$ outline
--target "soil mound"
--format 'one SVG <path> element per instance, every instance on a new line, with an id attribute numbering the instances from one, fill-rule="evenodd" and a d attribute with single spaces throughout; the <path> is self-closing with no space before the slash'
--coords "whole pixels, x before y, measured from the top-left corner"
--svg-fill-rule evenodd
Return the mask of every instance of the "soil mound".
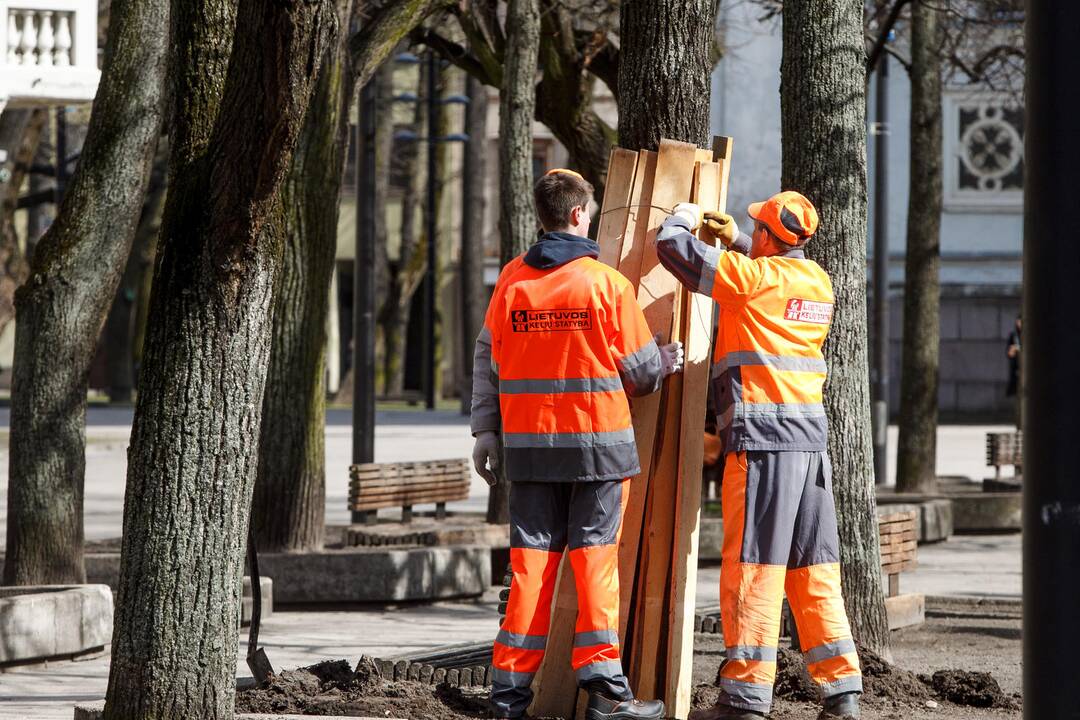
<path id="1" fill-rule="evenodd" d="M 929 679 L 929 683 L 940 697 L 956 704 L 984 708 L 993 708 L 1016 709 L 1017 705 L 1012 698 L 1004 694 L 996 680 L 989 673 L 958 670 L 942 670 L 934 672 Z"/>
<path id="2" fill-rule="evenodd" d="M 932 692 L 912 673 L 893 666 L 871 651 L 860 647 L 859 653 L 863 674 L 864 697 L 873 697 L 903 702 L 918 703 L 932 698 Z M 777 662 L 777 673 L 774 694 L 778 697 L 795 701 L 816 702 L 820 696 L 806 669 L 801 653 L 785 648 L 779 648 Z"/>
<path id="3" fill-rule="evenodd" d="M 372 716 L 394 718 L 424 718 L 430 720 L 459 720 L 487 717 L 487 690 L 480 688 L 454 688 L 409 681 L 386 681 L 370 658 L 362 657 L 354 670 L 346 660 L 325 661 L 312 666 L 278 673 L 267 687 L 240 691 L 236 697 L 237 712 L 277 714 L 291 713 L 330 716 Z"/>

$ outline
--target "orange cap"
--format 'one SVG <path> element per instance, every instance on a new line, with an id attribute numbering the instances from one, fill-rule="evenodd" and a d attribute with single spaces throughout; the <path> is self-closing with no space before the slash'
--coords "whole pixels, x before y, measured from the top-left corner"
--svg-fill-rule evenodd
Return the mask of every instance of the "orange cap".
<path id="1" fill-rule="evenodd" d="M 554 168 L 547 171 L 544 175 L 550 175 L 558 173 L 570 175 L 580 180 L 584 181 L 584 177 L 575 171 L 569 169 L 561 168 Z"/>
<path id="2" fill-rule="evenodd" d="M 781 240 L 790 245 L 798 245 L 813 235 L 818 226 L 819 220 L 817 212 L 812 203 L 800 193 L 793 191 L 783 191 L 763 202 L 753 203 L 748 207 L 748 213 L 751 218 L 763 223 Z"/>

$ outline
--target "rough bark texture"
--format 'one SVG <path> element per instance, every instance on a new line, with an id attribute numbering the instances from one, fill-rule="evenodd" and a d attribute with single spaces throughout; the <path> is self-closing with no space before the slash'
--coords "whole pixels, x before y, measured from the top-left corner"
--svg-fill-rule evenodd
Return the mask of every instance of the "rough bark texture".
<path id="1" fill-rule="evenodd" d="M 450 0 L 395 0 L 384 4 L 372 12 L 371 17 L 365 21 L 361 29 L 349 41 L 349 51 L 354 69 L 356 86 L 361 87 L 367 83 L 378 68 L 406 35 L 437 9 L 451 5 Z"/>
<path id="2" fill-rule="evenodd" d="M 84 582 L 83 545 L 84 424 L 89 366 L 135 232 L 162 120 L 169 17 L 166 0 L 116 0 L 112 7 L 103 72 L 79 166 L 66 191 L 57 218 L 35 249 L 30 279 L 16 293 L 17 320 L 12 391 L 11 443 L 5 584 L 54 584 Z"/>
<path id="3" fill-rule="evenodd" d="M 397 259 L 389 262 L 388 292 L 379 321 L 382 327 L 384 344 L 383 367 L 384 394 L 391 397 L 401 396 L 404 388 L 406 333 L 414 294 L 420 287 L 426 267 L 426 252 L 420 241 L 418 222 L 427 175 L 421 163 L 420 142 L 406 143 L 399 154 L 403 176 L 410 179 L 402 196 L 399 253 Z M 417 103 L 414 109 L 413 132 L 420 137 L 427 137 L 427 112 L 423 103 Z M 421 63 L 418 75 L 417 95 L 422 97 L 426 92 L 426 63 Z"/>
<path id="4" fill-rule="evenodd" d="M 0 113 L 0 149 L 7 152 L 7 160 L 0 166 L 0 170 L 8 172 L 8 180 L 0 183 L 0 333 L 15 316 L 14 294 L 16 290 L 25 280 L 29 273 L 29 267 L 25 253 L 20 251 L 14 220 L 19 190 L 25 179 L 27 171 L 35 156 L 47 125 L 48 111 L 43 109 L 34 110 L 10 109 Z"/>
<path id="5" fill-rule="evenodd" d="M 348 105 L 353 95 L 344 42 L 336 42 L 323 57 L 317 82 L 292 161 L 280 192 L 284 255 L 273 311 L 272 346 L 264 396 L 258 471 L 252 512 L 257 548 L 269 552 L 314 550 L 322 547 L 325 531 L 325 397 L 326 325 L 329 308 L 329 288 L 336 253 L 339 201 L 348 128 Z M 337 0 L 339 24 L 344 25 L 351 13 L 352 0 Z"/>
<path id="6" fill-rule="evenodd" d="M 121 564 L 105 719 L 119 720 L 199 718 L 209 720 L 233 717 L 240 589 L 252 489 L 255 480 L 263 394 L 271 344 L 271 302 L 284 242 L 268 222 L 300 131 L 318 67 L 336 26 L 332 2 L 238 0 L 174 0 L 173 9 L 175 107 L 171 177 L 152 296 L 143 367 L 129 453 Z"/>
<path id="7" fill-rule="evenodd" d="M 463 203 L 460 266 L 461 328 L 460 394 L 462 413 L 467 415 L 471 408 L 473 357 L 473 346 L 482 326 L 487 297 L 483 281 L 484 246 L 483 241 L 483 222 L 485 205 L 484 190 L 487 173 L 486 153 L 488 100 L 486 86 L 469 74 L 466 79 L 466 92 L 470 102 L 466 110 L 465 131 L 469 138 L 465 145 L 462 175 L 463 189 Z"/>
<path id="8" fill-rule="evenodd" d="M 537 97 L 534 83 L 540 39 L 541 24 L 538 0 L 509 0 L 506 19 L 507 36 L 506 40 L 505 69 L 500 90 L 499 160 L 500 240 L 500 259 L 502 267 L 525 251 L 536 237 L 537 221 L 532 193 L 533 121 Z M 499 472 L 499 480 L 489 493 L 487 519 L 488 523 L 505 523 L 509 521 L 509 481 Z"/>
<path id="9" fill-rule="evenodd" d="M 925 0 L 916 0 L 912 6 L 911 40 L 910 179 L 905 268 L 901 381 L 897 459 L 897 490 L 907 492 L 936 493 L 936 438 L 938 419 L 940 226 L 943 201 L 942 176 L 941 11 Z"/>
<path id="10" fill-rule="evenodd" d="M 855 638 L 873 650 L 888 652 L 889 638 L 881 582 L 880 558 L 875 508 L 868 373 L 866 289 L 866 236 L 867 202 L 865 106 L 865 53 L 862 36 L 862 3 L 858 0 L 787 0 L 784 4 L 781 79 L 782 141 L 782 187 L 803 192 L 817 207 L 822 222 L 807 251 L 831 276 L 836 299 L 833 322 L 825 348 L 829 374 L 825 390 L 825 402 L 830 424 L 829 445 L 840 531 L 842 576 L 846 606 Z"/>
<path id="11" fill-rule="evenodd" d="M 150 182 L 131 249 L 105 325 L 104 337 L 107 359 L 108 393 L 111 403 L 127 403 L 131 401 L 136 380 L 136 303 L 157 239 L 164 204 L 168 166 L 168 142 L 163 135 L 159 140 Z"/>
<path id="12" fill-rule="evenodd" d="M 635 91 L 619 93 L 619 146 L 632 149 L 657 149 L 661 137 L 707 146 L 709 142 L 709 110 L 711 58 L 710 50 L 715 18 L 713 0 L 623 0 L 620 13 L 621 56 L 619 63 L 619 87 Z"/>

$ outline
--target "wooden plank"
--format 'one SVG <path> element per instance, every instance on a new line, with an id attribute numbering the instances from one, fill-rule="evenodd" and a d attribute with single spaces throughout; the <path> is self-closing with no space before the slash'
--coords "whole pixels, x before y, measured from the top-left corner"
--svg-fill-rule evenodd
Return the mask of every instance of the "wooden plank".
<path id="1" fill-rule="evenodd" d="M 455 492 L 441 492 L 422 495 L 414 495 L 407 493 L 401 493 L 397 495 L 390 495 L 376 499 L 362 499 L 350 504 L 350 509 L 356 511 L 394 507 L 406 504 L 423 504 L 467 499 L 467 493 Z"/>
<path id="2" fill-rule="evenodd" d="M 878 520 L 878 524 L 880 525 L 892 522 L 905 521 L 914 521 L 917 515 L 916 511 L 909 511 L 905 512 L 900 512 L 884 515 L 879 515 Z"/>
<path id="3" fill-rule="evenodd" d="M 921 594 L 905 594 L 884 599 L 890 631 L 906 627 L 925 623 L 925 596 Z"/>
<path id="4" fill-rule="evenodd" d="M 704 426 L 713 342 L 713 301 L 707 296 L 688 293 L 688 309 L 683 336 L 685 358 L 683 403 L 681 416 L 678 482 L 673 556 L 665 696 L 669 714 L 682 719 L 689 713 L 692 687 L 693 639 L 697 586 L 697 570 L 704 447 Z M 721 163 L 708 162 L 700 163 L 695 198 L 704 211 L 725 211 L 719 199 L 727 193 L 721 186 L 729 160 L 725 158 Z"/>
<path id="5" fill-rule="evenodd" d="M 612 267 L 617 267 L 621 256 L 624 232 L 626 228 L 630 202 L 635 180 L 638 153 L 622 148 L 614 147 L 610 153 L 607 177 L 608 181 L 604 192 L 603 205 L 599 219 L 597 241 L 600 247 L 600 261 Z"/>
<path id="6" fill-rule="evenodd" d="M 568 555 L 564 553 L 556 582 L 556 591 L 552 606 L 552 615 L 544 658 L 533 682 L 534 697 L 527 714 L 532 717 L 552 717 L 569 718 L 574 716 L 577 686 L 571 662 L 577 612 L 577 599 L 575 582 Z"/>
<path id="7" fill-rule="evenodd" d="M 639 285 L 642 258 L 647 238 L 653 183 L 655 176 L 657 152 L 643 150 L 638 153 L 637 169 L 630 198 L 630 207 L 627 214 L 620 257 L 616 267 L 637 289 Z"/>
<path id="8" fill-rule="evenodd" d="M 678 445 L 677 441 L 682 399 L 682 377 L 676 376 L 666 380 L 666 387 L 659 398 L 654 395 L 639 399 L 634 408 L 635 416 L 644 413 L 643 431 L 638 437 L 639 455 L 657 458 L 649 474 L 647 522 L 639 555 L 639 593 L 633 619 L 634 626 L 627 631 L 631 642 L 629 663 L 631 685 L 641 697 L 653 697 L 664 689 L 659 673 L 666 672 L 666 662 L 661 658 L 667 647 L 661 641 L 667 622 L 668 584 L 671 568 Z M 668 342 L 673 334 L 677 300 L 681 285 L 660 263 L 656 252 L 655 239 L 660 225 L 675 205 L 691 198 L 698 149 L 692 144 L 661 140 L 657 161 L 656 175 L 653 186 L 647 242 L 643 252 L 638 298 L 652 331 L 660 333 L 662 342 Z M 672 411 L 660 414 L 664 401 Z M 665 436 L 668 440 L 667 446 L 656 441 Z"/>
<path id="9" fill-rule="evenodd" d="M 375 491 L 389 487 L 396 488 L 414 487 L 428 485 L 459 485 L 468 486 L 469 480 L 460 474 L 436 475 L 404 479 L 398 478 L 385 478 L 370 480 L 354 480 L 350 482 L 350 489 L 359 492 Z"/>

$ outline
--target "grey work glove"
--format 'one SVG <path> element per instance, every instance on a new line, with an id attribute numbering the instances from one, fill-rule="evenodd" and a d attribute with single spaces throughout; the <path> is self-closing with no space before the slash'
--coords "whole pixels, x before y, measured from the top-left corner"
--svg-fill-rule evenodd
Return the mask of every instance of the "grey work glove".
<path id="1" fill-rule="evenodd" d="M 661 357 L 661 371 L 662 377 L 667 377 L 671 375 L 682 371 L 684 362 L 684 351 L 682 343 L 677 341 L 664 345 L 659 344 L 661 335 L 658 333 L 654 338 L 658 345 Z"/>
<path id="2" fill-rule="evenodd" d="M 494 431 L 483 431 L 476 434 L 472 458 L 475 467 L 478 473 L 487 483 L 490 487 L 496 485 L 498 479 L 496 473 L 499 469 L 500 459 L 500 453 L 498 437 Z"/>

